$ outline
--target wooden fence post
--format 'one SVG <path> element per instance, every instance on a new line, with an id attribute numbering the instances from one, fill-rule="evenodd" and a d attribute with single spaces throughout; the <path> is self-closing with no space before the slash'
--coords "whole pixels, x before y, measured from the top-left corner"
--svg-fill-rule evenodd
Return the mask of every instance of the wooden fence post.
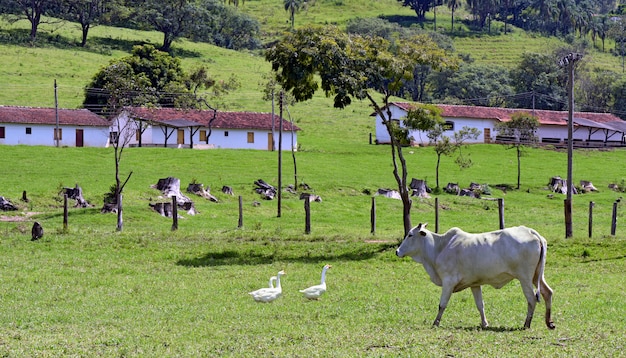
<path id="1" fill-rule="evenodd" d="M 437 197 L 435 197 L 435 233 L 438 233 L 439 231 L 439 198 Z"/>
<path id="2" fill-rule="evenodd" d="M 504 229 L 505 228 L 504 211 L 504 199 L 502 198 L 498 198 L 498 202 L 499 222 L 499 227 L 500 229 Z"/>
<path id="3" fill-rule="evenodd" d="M 310 234 L 311 230 L 310 211 L 310 202 L 308 197 L 304 199 L 305 219 L 305 234 Z"/>
<path id="4" fill-rule="evenodd" d="M 172 231 L 174 231 L 178 229 L 178 223 L 177 204 L 177 198 L 176 196 L 172 196 L 172 216 L 173 222 L 172 227 Z"/>
<path id="5" fill-rule="evenodd" d="M 614 236 L 615 236 L 616 232 L 616 228 L 617 212 L 618 201 L 615 201 L 613 204 L 612 220 L 611 227 L 611 235 Z"/>
<path id="6" fill-rule="evenodd" d="M 593 217 L 593 209 L 595 205 L 596 204 L 592 201 L 590 201 L 589 203 L 589 207 L 588 226 L 588 237 L 590 238 L 592 237 Z"/>
<path id="7" fill-rule="evenodd" d="M 374 195 L 371 199 L 371 234 L 375 234 L 376 228 L 376 201 Z"/>
<path id="8" fill-rule="evenodd" d="M 64 194 L 64 204 L 63 223 L 63 227 L 64 231 L 68 229 L 68 198 L 67 194 Z"/>
<path id="9" fill-rule="evenodd" d="M 243 226 L 243 207 L 242 196 L 240 196 L 238 197 L 239 203 L 239 215 L 238 224 L 238 228 L 242 228 Z"/>

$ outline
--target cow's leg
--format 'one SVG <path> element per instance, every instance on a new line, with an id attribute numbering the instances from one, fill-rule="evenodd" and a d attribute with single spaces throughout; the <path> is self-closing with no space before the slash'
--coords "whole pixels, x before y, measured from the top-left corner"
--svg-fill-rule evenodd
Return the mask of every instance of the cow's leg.
<path id="1" fill-rule="evenodd" d="M 481 286 L 474 286 L 476 287 L 471 287 L 472 293 L 473 294 L 476 306 L 480 314 L 481 318 L 481 327 L 484 328 L 488 327 L 488 323 L 484 312 L 484 304 L 482 296 L 482 291 Z"/>
<path id="2" fill-rule="evenodd" d="M 453 286 L 449 285 L 444 282 L 443 286 L 442 287 L 442 293 L 440 298 L 439 309 L 437 316 L 434 322 L 433 321 L 433 326 L 439 326 L 440 321 L 442 317 L 444 311 L 448 303 L 450 298 L 453 291 Z"/>
<path id="3" fill-rule="evenodd" d="M 541 294 L 544 300 L 546 307 L 545 321 L 548 328 L 554 330 L 555 326 L 551 318 L 551 310 L 552 298 L 553 290 L 549 287 L 544 278 L 542 278 L 540 283 L 541 285 Z"/>
<path id="4" fill-rule="evenodd" d="M 520 280 L 523 292 L 527 300 L 528 306 L 527 315 L 524 326 L 526 329 L 530 328 L 536 305 L 537 301 L 533 287 L 532 281 L 528 280 Z"/>

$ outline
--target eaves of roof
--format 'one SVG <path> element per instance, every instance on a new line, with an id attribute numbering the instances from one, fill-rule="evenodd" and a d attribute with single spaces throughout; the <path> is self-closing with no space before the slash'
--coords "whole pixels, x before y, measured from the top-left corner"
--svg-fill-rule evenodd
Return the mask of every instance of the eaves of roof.
<path id="1" fill-rule="evenodd" d="M 192 122 L 197 126 L 204 126 L 208 127 L 210 122 L 211 128 L 226 129 L 252 129 L 271 130 L 278 127 L 280 123 L 278 115 L 272 116 L 272 113 L 248 112 L 229 112 L 206 110 L 197 110 L 185 109 L 163 108 L 129 107 L 125 109 L 130 116 L 143 121 L 152 121 L 166 125 L 173 126 L 174 121 L 185 121 L 189 127 Z M 283 130 L 293 130 L 298 131 L 301 129 L 284 119 L 282 121 Z"/>
<path id="2" fill-rule="evenodd" d="M 63 109 L 30 107 L 7 106 L 0 106 L 0 123 L 13 123 L 39 125 L 55 125 L 57 122 L 57 113 L 58 115 L 58 124 L 63 125 L 89 126 L 102 127 L 109 127 L 110 123 L 105 119 L 86 109 Z"/>

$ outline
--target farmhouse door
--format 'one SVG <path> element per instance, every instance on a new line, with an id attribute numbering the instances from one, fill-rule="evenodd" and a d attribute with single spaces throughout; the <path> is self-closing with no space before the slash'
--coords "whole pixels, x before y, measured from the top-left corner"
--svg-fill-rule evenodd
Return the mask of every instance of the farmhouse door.
<path id="1" fill-rule="evenodd" d="M 76 129 L 76 147 L 83 147 L 84 145 L 84 133 L 83 129 Z"/>
<path id="2" fill-rule="evenodd" d="M 269 132 L 271 133 L 268 133 L 268 151 L 273 151 L 273 133 Z"/>
<path id="3" fill-rule="evenodd" d="M 180 129 L 177 132 L 177 144 L 183 144 L 185 143 L 184 138 L 185 131 Z"/>
<path id="4" fill-rule="evenodd" d="M 484 128 L 484 143 L 491 143 L 491 141 L 490 128 Z"/>

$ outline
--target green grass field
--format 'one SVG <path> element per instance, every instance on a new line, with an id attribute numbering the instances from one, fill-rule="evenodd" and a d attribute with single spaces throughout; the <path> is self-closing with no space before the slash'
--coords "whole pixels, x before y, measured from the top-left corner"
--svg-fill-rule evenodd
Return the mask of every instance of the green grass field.
<path id="1" fill-rule="evenodd" d="M 277 217 L 276 201 L 262 201 L 253 190 L 254 179 L 277 183 L 276 153 L 232 150 L 184 150 L 137 148 L 128 151 L 122 162 L 123 172 L 134 171 L 125 193 L 124 231 L 115 232 L 115 214 L 101 214 L 102 195 L 113 181 L 113 161 L 111 149 L 86 148 L 0 147 L 7 172 L 0 180 L 3 195 L 20 206 L 19 212 L 5 212 L 0 223 L 1 286 L 0 353 L 7 357 L 106 356 L 430 356 L 461 356 L 576 355 L 615 356 L 623 355 L 626 308 L 623 283 L 626 254 L 622 202 L 618 206 L 618 235 L 610 236 L 612 205 L 622 194 L 607 190 L 608 183 L 621 181 L 626 151 L 583 151 L 575 153 L 575 177 L 592 181 L 601 191 L 574 197 L 574 238 L 564 239 L 563 204 L 559 194 L 551 200 L 545 187 L 551 175 L 565 175 L 566 153 L 532 148 L 523 159 L 522 190 L 504 193 L 494 188 L 491 198 L 504 198 L 506 226 L 522 224 L 534 227 L 549 240 L 546 279 L 555 291 L 553 314 L 558 329 L 550 331 L 542 324 L 543 304 L 539 304 L 532 329 L 520 331 L 527 307 L 517 281 L 499 290 L 485 288 L 486 313 L 492 328 L 479 330 L 480 320 L 469 291 L 454 294 L 439 329 L 430 328 L 436 313 L 440 289 L 430 282 L 421 266 L 393 254 L 402 234 L 401 205 L 397 200 L 377 197 L 377 233 L 370 234 L 370 197 L 362 191 L 393 186 L 388 147 L 363 144 L 319 151 L 297 152 L 298 174 L 324 200 L 312 205 L 312 231 L 305 235 L 303 202 L 293 195 L 284 193 L 281 218 Z M 470 181 L 492 184 L 515 183 L 514 152 L 495 145 L 475 145 L 465 150 L 476 164 L 461 172 L 448 157 L 443 159 L 442 180 L 468 185 Z M 171 231 L 171 220 L 160 216 L 148 208 L 160 194 L 148 186 L 169 175 L 180 177 L 183 186 L 195 179 L 212 188 L 220 203 L 194 198 L 199 215 L 181 217 L 178 231 Z M 498 228 L 497 204 L 493 201 L 441 195 L 440 230 L 457 225 L 471 232 Z M 64 231 L 59 187 L 81 184 L 86 199 L 96 207 L 84 209 L 70 208 L 68 229 Z M 283 278 L 283 296 L 271 304 L 256 304 L 246 293 L 266 285 L 267 279 L 283 268 L 288 273 Z M 408 157 L 410 176 L 433 179 L 435 157 L 432 148 L 411 148 Z M 334 265 L 327 275 L 328 291 L 319 302 L 306 302 L 297 291 L 319 281 L 320 268 L 327 263 Z M 412 215 L 414 224 L 427 221 L 434 228 L 434 198 L 416 200 Z M 37 242 L 30 242 L 30 229 L 35 219 L 43 224 L 45 236 Z M 587 238 L 588 201 L 595 201 L 593 238 Z M 293 183 L 291 157 L 285 155 L 283 183 Z M 239 194 L 243 201 L 243 228 L 237 228 Z M 218 191 L 223 184 L 233 186 L 236 197 L 227 196 Z M 26 190 L 31 202 L 20 203 L 21 191 Z"/>
<path id="2" fill-rule="evenodd" d="M 394 188 L 389 147 L 368 144 L 374 125 L 366 102 L 356 102 L 344 110 L 333 109 L 331 101 L 318 94 L 313 100 L 293 106 L 290 112 L 302 131 L 299 135 L 300 152 L 296 153 L 298 181 L 307 183 L 324 201 L 311 204 L 311 233 L 306 235 L 303 202 L 295 195 L 283 193 L 281 217 L 277 217 L 277 201 L 263 201 L 253 190 L 257 178 L 278 185 L 277 152 L 233 150 L 179 150 L 159 148 L 127 149 L 121 164 L 122 176 L 134 172 L 124 192 L 124 231 L 116 232 L 116 215 L 99 213 L 103 196 L 114 182 L 113 149 L 0 146 L 4 174 L 0 178 L 0 194 L 19 206 L 19 211 L 0 213 L 0 357 L 242 357 L 275 356 L 305 357 L 557 356 L 561 357 L 624 356 L 626 241 L 623 200 L 618 203 L 616 236 L 610 236 L 612 208 L 624 194 L 608 190 L 608 184 L 623 182 L 626 151 L 575 151 L 574 178 L 592 181 L 600 191 L 573 197 L 573 238 L 564 239 L 563 196 L 545 190 L 552 175 L 566 176 L 566 153 L 552 150 L 530 149 L 522 159 L 522 190 L 499 191 L 495 184 L 516 184 L 515 152 L 496 145 L 475 145 L 463 150 L 475 164 L 461 171 L 450 158 L 443 158 L 440 183 L 457 182 L 464 187 L 475 182 L 492 186 L 492 198 L 504 198 L 506 226 L 523 224 L 535 228 L 549 240 L 546 279 L 554 290 L 553 315 L 557 328 L 550 332 L 543 323 L 544 305 L 539 303 L 531 330 L 521 330 L 527 307 L 517 281 L 499 290 L 484 288 L 486 314 L 492 327 L 483 331 L 470 291 L 454 294 L 439 328 L 430 327 L 436 315 L 440 289 L 430 282 L 422 267 L 408 259 L 399 259 L 393 254 L 402 236 L 401 202 L 377 196 L 377 233 L 370 234 L 371 194 L 379 188 Z M 0 105 L 54 106 L 53 81 L 59 81 L 59 106 L 75 109 L 82 101 L 82 89 L 100 66 L 127 54 L 131 44 L 142 42 L 160 43 L 160 34 L 104 27 L 93 28 L 87 49 L 76 49 L 77 29 L 67 26 L 61 29 L 48 28 L 37 46 L 0 43 Z M 244 86 L 224 99 L 228 110 L 271 111 L 270 104 L 261 100 L 259 84 L 270 68 L 260 54 L 235 52 L 181 40 L 174 45 L 187 69 L 203 63 L 220 79 L 235 73 Z M 167 176 L 179 177 L 183 188 L 194 179 L 206 185 L 221 201 L 216 204 L 194 196 L 198 215 L 181 214 L 178 231 L 171 231 L 172 222 L 150 210 L 149 203 L 162 200 L 150 185 Z M 474 232 L 498 229 L 498 202 L 440 194 L 440 232 L 455 226 Z M 394 1 L 364 2 L 345 0 L 320 2 L 296 17 L 296 26 L 305 22 L 344 24 L 350 16 L 412 15 Z M 545 39 L 534 42 L 515 32 L 508 43 L 494 36 L 495 43 L 478 46 L 492 37 L 465 37 L 456 48 L 477 49 L 471 56 L 479 61 L 490 61 L 492 53 L 504 53 L 498 63 L 507 65 L 518 51 L 544 50 Z M 246 1 L 242 11 L 266 12 L 261 21 L 270 38 L 288 28 L 286 13 L 279 2 Z M 432 148 L 406 148 L 409 176 L 434 182 L 436 157 Z M 282 268 L 288 273 L 283 278 L 283 296 L 271 304 L 256 304 L 247 293 L 261 287 Z M 93 208 L 70 208 L 68 228 L 63 228 L 63 203 L 58 190 L 79 184 Z M 333 264 L 327 276 L 328 291 L 319 302 L 306 302 L 297 291 L 318 282 L 323 264 Z M 435 229 L 434 197 L 414 201 L 412 223 L 426 222 Z M 294 183 L 294 165 L 289 152 L 283 156 L 283 185 Z M 45 233 L 40 241 L 30 242 L 33 221 L 42 223 Z M 589 201 L 594 201 L 592 238 L 587 238 Z M 0 23 L 0 36 L 25 25 Z M 238 228 L 238 196 L 243 202 L 243 228 Z M 226 196 L 218 190 L 225 184 L 233 187 L 235 196 Z M 442 10 L 437 26 L 449 24 Z M 25 190 L 31 202 L 19 201 Z"/>

